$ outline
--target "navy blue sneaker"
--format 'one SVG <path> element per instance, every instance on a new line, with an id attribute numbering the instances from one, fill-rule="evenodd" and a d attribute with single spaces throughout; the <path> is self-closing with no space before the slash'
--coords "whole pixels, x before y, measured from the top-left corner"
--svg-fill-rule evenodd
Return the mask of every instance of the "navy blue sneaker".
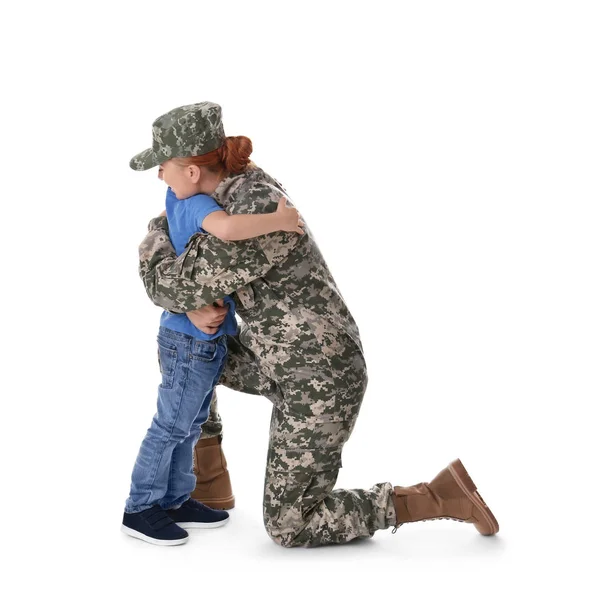
<path id="1" fill-rule="evenodd" d="M 187 532 L 176 524 L 168 515 L 168 514 L 157 505 L 140 512 L 134 513 L 124 513 L 121 531 L 131 536 L 156 545 L 178 545 L 187 542 L 189 536 Z"/>
<path id="2" fill-rule="evenodd" d="M 181 527 L 186 528 L 215 528 L 220 527 L 226 524 L 229 518 L 229 513 L 223 510 L 212 509 L 198 501 L 190 498 L 177 509 L 169 510 L 166 511 L 170 518 Z"/>

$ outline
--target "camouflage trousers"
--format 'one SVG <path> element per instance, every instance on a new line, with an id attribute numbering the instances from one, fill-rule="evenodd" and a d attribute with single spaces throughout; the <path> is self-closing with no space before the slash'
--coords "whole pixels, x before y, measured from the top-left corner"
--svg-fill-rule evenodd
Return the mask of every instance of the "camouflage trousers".
<path id="1" fill-rule="evenodd" d="M 301 350 L 295 353 L 285 348 L 285 363 L 263 363 L 240 339 L 239 335 L 228 338 L 229 356 L 220 383 L 234 390 L 267 397 L 273 404 L 265 481 L 263 511 L 266 530 L 273 540 L 284 547 L 309 547 L 345 543 L 357 538 L 372 537 L 375 531 L 395 525 L 395 514 L 392 498 L 393 488 L 390 483 L 380 483 L 369 489 L 333 489 L 340 469 L 342 448 L 352 432 L 367 385 L 367 374 L 363 356 L 353 343 L 348 343 L 346 352 L 335 363 L 323 356 L 312 356 Z M 217 397 L 215 392 L 208 421 L 203 426 L 202 437 L 222 435 L 222 424 L 217 407 Z"/>

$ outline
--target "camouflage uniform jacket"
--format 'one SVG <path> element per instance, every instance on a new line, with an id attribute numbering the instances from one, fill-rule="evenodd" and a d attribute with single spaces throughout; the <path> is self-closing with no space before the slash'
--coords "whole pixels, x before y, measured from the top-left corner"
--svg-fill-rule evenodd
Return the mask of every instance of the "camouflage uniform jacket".
<path id="1" fill-rule="evenodd" d="M 363 355 L 358 329 L 307 225 L 304 235 L 280 231 L 256 238 L 237 242 L 222 241 L 207 233 L 192 236 L 184 253 L 177 259 L 169 238 L 167 218 L 159 217 L 150 221 L 148 235 L 140 246 L 140 274 L 149 297 L 157 305 L 174 313 L 181 313 L 203 307 L 228 294 L 233 294 L 241 320 L 239 343 L 252 351 L 260 368 L 268 377 L 276 379 L 294 368 L 290 348 L 302 353 L 304 366 L 343 363 L 350 349 Z M 245 172 L 225 178 L 212 195 L 230 215 L 275 212 L 280 197 L 288 195 L 280 184 L 258 167 L 252 165 Z M 343 411 L 333 400 L 309 400 L 305 399 L 287 400 L 287 409 L 325 421 L 344 420 Z"/>

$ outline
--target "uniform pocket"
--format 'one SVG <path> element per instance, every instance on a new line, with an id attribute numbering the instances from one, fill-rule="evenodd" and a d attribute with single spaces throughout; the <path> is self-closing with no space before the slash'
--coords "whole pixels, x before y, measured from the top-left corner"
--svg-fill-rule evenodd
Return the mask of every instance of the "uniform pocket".
<path id="1" fill-rule="evenodd" d="M 158 360 L 162 378 L 161 387 L 165 389 L 169 389 L 173 387 L 177 357 L 177 350 L 175 346 L 158 337 Z"/>
<path id="2" fill-rule="evenodd" d="M 249 310 L 255 306 L 255 296 L 254 291 L 251 284 L 247 284 L 239 288 L 236 293 L 244 309 Z"/>
<path id="3" fill-rule="evenodd" d="M 312 503 L 305 497 L 305 493 L 312 480 L 312 474 L 290 472 L 290 473 L 275 472 L 268 470 L 265 482 L 264 503 L 263 510 L 267 528 L 278 536 L 284 536 L 301 530 L 307 507 L 312 507 Z"/>
<path id="4" fill-rule="evenodd" d="M 281 544 L 285 546 L 310 546 L 320 544 L 311 542 L 316 537 L 327 534 L 327 530 L 320 532 L 307 526 L 311 520 L 311 516 L 325 500 L 335 485 L 338 471 L 324 472 L 319 473 L 309 470 L 305 472 L 275 473 L 267 471 L 263 510 L 265 525 L 270 535 Z"/>

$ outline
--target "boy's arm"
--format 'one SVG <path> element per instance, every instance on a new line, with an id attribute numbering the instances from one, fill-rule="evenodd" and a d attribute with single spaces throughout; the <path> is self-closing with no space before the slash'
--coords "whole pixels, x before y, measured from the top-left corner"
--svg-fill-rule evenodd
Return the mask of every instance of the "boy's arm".
<path id="1" fill-rule="evenodd" d="M 241 243 L 222 241 L 213 235 L 198 233 L 193 236 L 185 251 L 177 258 L 169 237 L 167 218 L 159 217 L 150 221 L 149 232 L 139 248 L 139 273 L 149 297 L 154 304 L 174 313 L 182 313 L 201 308 L 237 290 L 243 286 L 264 275 L 274 266 L 285 260 L 303 237 L 297 233 L 277 231 L 268 235 L 246 240 Z M 226 209 L 232 215 L 238 213 L 249 214 L 276 208 L 282 193 L 269 185 L 258 183 L 235 199 Z"/>
<path id="2" fill-rule="evenodd" d="M 286 206 L 286 197 L 281 197 L 275 212 L 260 214 L 238 214 L 230 215 L 224 211 L 216 211 L 207 215 L 202 222 L 202 228 L 209 233 L 224 241 L 233 241 L 244 240 L 261 236 L 278 231 L 291 231 L 302 235 L 304 232 L 301 228 L 304 224 L 295 208 Z"/>

